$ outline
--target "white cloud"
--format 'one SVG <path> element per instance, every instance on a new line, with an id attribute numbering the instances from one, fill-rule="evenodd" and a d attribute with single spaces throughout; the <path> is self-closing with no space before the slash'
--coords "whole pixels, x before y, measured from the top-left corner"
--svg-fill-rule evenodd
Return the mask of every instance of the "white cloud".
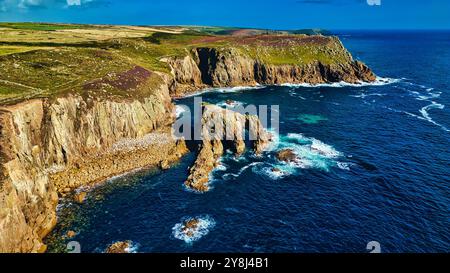
<path id="1" fill-rule="evenodd" d="M 31 9 L 36 8 L 52 8 L 56 7 L 60 8 L 67 7 L 74 7 L 81 6 L 85 4 L 92 2 L 96 0 L 0 0 L 0 12 L 12 11 L 17 10 L 22 11 Z"/>
<path id="2" fill-rule="evenodd" d="M 67 5 L 70 6 L 80 6 L 82 1 L 80 0 L 67 0 Z"/>

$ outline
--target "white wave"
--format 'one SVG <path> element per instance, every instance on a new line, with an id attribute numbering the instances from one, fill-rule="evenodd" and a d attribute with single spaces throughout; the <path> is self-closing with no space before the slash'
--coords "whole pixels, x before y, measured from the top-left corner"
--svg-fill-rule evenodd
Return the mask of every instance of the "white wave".
<path id="1" fill-rule="evenodd" d="M 363 81 L 356 83 L 350 83 L 342 81 L 340 82 L 331 83 L 311 84 L 307 83 L 291 84 L 290 83 L 280 84 L 280 86 L 295 87 L 333 87 L 337 88 L 344 87 L 355 87 L 376 86 L 380 86 L 392 84 L 401 81 L 401 79 L 400 79 L 377 77 L 375 81 L 373 82 L 363 82 Z"/>
<path id="2" fill-rule="evenodd" d="M 180 118 L 185 112 L 189 110 L 186 106 L 178 105 L 176 105 L 174 110 L 175 112 L 176 118 Z"/>
<path id="3" fill-rule="evenodd" d="M 132 241 L 126 249 L 125 247 L 125 251 L 128 253 L 137 253 L 138 250 L 140 246 L 140 244 L 133 242 Z"/>
<path id="4" fill-rule="evenodd" d="M 267 86 L 261 85 L 256 85 L 254 86 L 241 86 L 231 87 L 219 88 L 215 88 L 209 89 L 213 92 L 229 93 L 233 93 L 241 91 L 250 90 L 255 90 L 264 88 Z"/>
<path id="5" fill-rule="evenodd" d="M 226 102 L 221 102 L 217 104 L 216 105 L 223 108 L 230 109 L 232 110 L 233 109 L 237 107 L 240 107 L 244 105 L 242 102 L 236 101 L 227 102 L 225 101 Z"/>
<path id="6" fill-rule="evenodd" d="M 441 96 L 442 92 L 434 92 L 436 93 L 431 93 L 428 95 L 420 95 L 415 99 L 420 100 L 425 100 L 425 101 L 438 98 Z"/>
<path id="7" fill-rule="evenodd" d="M 362 94 L 354 95 L 350 95 L 351 97 L 360 98 L 364 98 L 372 96 L 378 96 L 380 97 L 385 96 L 388 94 L 380 93 L 368 93 L 370 94 L 364 93 L 360 93 Z"/>
<path id="8" fill-rule="evenodd" d="M 228 87 L 212 88 L 208 88 L 202 89 L 196 92 L 191 93 L 183 96 L 185 98 L 197 96 L 203 94 L 216 92 L 223 93 L 234 93 L 247 90 L 252 90 L 261 89 L 267 87 L 264 85 L 257 85 L 253 86 L 242 86 Z"/>
<path id="9" fill-rule="evenodd" d="M 444 126 L 438 123 L 431 118 L 429 113 L 428 111 L 432 109 L 439 109 L 441 110 L 445 108 L 445 106 L 441 104 L 437 103 L 433 101 L 432 104 L 426 106 L 420 109 L 419 111 L 424 119 L 429 122 L 437 126 L 441 127 L 444 131 L 449 132 L 450 132 L 450 130 Z"/>
<path id="10" fill-rule="evenodd" d="M 273 129 L 274 128 L 269 128 L 271 129 L 267 129 L 267 131 L 270 135 L 271 133 L 271 141 L 265 150 L 266 152 L 270 152 L 271 151 L 276 150 L 280 143 L 280 137 L 278 131 Z"/>
<path id="11" fill-rule="evenodd" d="M 173 235 L 176 239 L 182 240 L 188 244 L 192 244 L 193 242 L 197 241 L 209 233 L 211 229 L 215 226 L 215 221 L 211 216 L 207 215 L 203 216 L 191 218 L 187 218 L 183 219 L 181 223 L 177 223 L 172 229 Z M 190 220 L 196 220 L 197 222 L 195 226 L 189 228 L 184 225 Z"/>
<path id="12" fill-rule="evenodd" d="M 326 144 L 321 141 L 311 137 L 307 137 L 299 133 L 289 133 L 288 135 L 281 137 L 279 148 L 286 149 L 290 149 L 297 155 L 297 159 L 292 162 L 287 163 L 283 162 L 276 166 L 277 167 L 284 171 L 283 167 L 287 167 L 287 171 L 291 173 L 291 167 L 304 169 L 315 168 L 328 171 L 331 166 L 337 166 L 336 158 L 342 156 L 342 153 L 338 151 L 330 145 Z"/>
<path id="13" fill-rule="evenodd" d="M 227 166 L 225 164 L 221 163 L 214 169 L 217 171 L 225 171 L 227 170 Z"/>
<path id="14" fill-rule="evenodd" d="M 346 171 L 350 170 L 351 163 L 343 162 L 337 162 L 338 169 L 339 168 L 343 170 L 348 170 Z"/>
<path id="15" fill-rule="evenodd" d="M 340 153 L 331 146 L 320 141 L 316 139 L 312 139 L 311 149 L 314 151 L 316 151 L 320 154 L 323 155 L 328 158 L 334 158 L 340 156 Z"/>
<path id="16" fill-rule="evenodd" d="M 435 102 L 432 102 L 432 104 L 426 106 L 420 109 L 419 111 L 421 114 L 421 116 L 405 111 L 397 110 L 390 107 L 384 107 L 394 112 L 398 113 L 402 113 L 412 117 L 414 117 L 418 119 L 427 121 L 435 125 L 440 127 L 442 129 L 447 132 L 450 132 L 450 131 L 447 127 L 436 122 L 431 118 L 429 112 L 427 112 L 431 109 L 439 109 L 441 110 L 445 108 L 445 105 L 440 104 Z"/>
<path id="17" fill-rule="evenodd" d="M 285 177 L 293 173 L 282 169 L 282 166 L 270 167 L 257 168 L 257 166 L 256 166 L 252 168 L 252 172 L 262 174 L 274 180 L 277 180 Z"/>
<path id="18" fill-rule="evenodd" d="M 249 168 L 250 168 L 257 165 L 264 164 L 263 162 L 253 162 L 243 167 L 236 173 L 228 173 L 223 176 L 223 178 L 227 178 L 231 176 L 236 178 L 240 176 L 243 172 Z"/>
<path id="19" fill-rule="evenodd" d="M 341 82 L 316 84 L 302 83 L 295 84 L 291 83 L 278 84 L 274 85 L 262 85 L 258 84 L 254 86 L 240 86 L 230 87 L 212 88 L 208 88 L 197 91 L 183 96 L 185 98 L 197 96 L 202 94 L 215 92 L 226 93 L 233 93 L 248 90 L 255 90 L 265 88 L 271 86 L 276 86 L 299 87 L 334 87 L 338 88 L 343 87 L 353 87 L 376 86 L 380 86 L 387 85 L 399 82 L 404 79 L 385 78 L 381 77 L 377 77 L 374 82 L 366 82 L 350 83 L 342 81 Z M 306 98 L 300 97 L 302 99 Z"/>

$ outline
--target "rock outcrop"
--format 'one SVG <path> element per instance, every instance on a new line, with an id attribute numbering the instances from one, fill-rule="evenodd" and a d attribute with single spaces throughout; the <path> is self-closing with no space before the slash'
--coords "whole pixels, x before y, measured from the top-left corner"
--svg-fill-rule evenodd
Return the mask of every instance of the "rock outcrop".
<path id="1" fill-rule="evenodd" d="M 75 94 L 55 99 L 37 99 L 11 106 L 1 108 L 0 117 L 1 164 L 2 168 L 0 184 L 0 252 L 44 252 L 47 248 L 41 241 L 52 229 L 56 222 L 56 207 L 58 200 L 58 195 L 63 196 L 79 187 L 102 181 L 109 177 L 142 167 L 160 164 L 163 160 L 170 162 L 178 160 L 187 150 L 184 141 L 173 139 L 170 132 L 173 119 L 173 108 L 167 85 L 161 85 L 153 94 L 141 99 L 117 101 L 111 100 L 87 100 Z"/>
<path id="2" fill-rule="evenodd" d="M 132 242 L 130 241 L 125 241 L 121 242 L 117 242 L 110 245 L 105 251 L 105 253 L 114 254 L 121 254 L 130 253 L 130 250 L 132 246 Z"/>
<path id="3" fill-rule="evenodd" d="M 271 136 L 264 128 L 257 116 L 249 115 L 245 115 L 213 105 L 207 105 L 203 107 L 202 124 L 202 142 L 199 153 L 195 162 L 190 170 L 190 174 L 185 184 L 189 188 L 199 192 L 204 192 L 209 190 L 209 176 L 212 170 L 218 166 L 219 160 L 224 151 L 224 144 L 231 144 L 236 154 L 239 155 L 243 153 L 246 146 L 244 140 L 246 127 L 248 129 L 250 141 L 252 142 L 254 152 L 260 154 L 268 144 L 270 142 Z"/>
<path id="4" fill-rule="evenodd" d="M 285 149 L 280 151 L 276 154 L 276 158 L 281 161 L 289 163 L 289 162 L 293 162 L 298 160 L 298 158 L 294 151 L 290 149 Z"/>

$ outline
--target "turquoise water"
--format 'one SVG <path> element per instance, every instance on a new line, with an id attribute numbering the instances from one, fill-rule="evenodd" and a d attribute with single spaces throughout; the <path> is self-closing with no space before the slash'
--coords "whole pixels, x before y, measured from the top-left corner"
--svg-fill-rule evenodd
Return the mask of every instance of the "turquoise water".
<path id="1" fill-rule="evenodd" d="M 276 145 L 260 157 L 247 153 L 237 159 L 229 152 L 222 160 L 222 164 L 212 175 L 212 190 L 203 194 L 191 193 L 182 185 L 188 174 L 187 168 L 195 161 L 195 152 L 191 153 L 169 171 L 144 170 L 111 180 L 91 191 L 85 204 L 64 204 L 60 209 L 60 222 L 50 238 L 50 251 L 61 251 L 69 240 L 79 241 L 84 252 L 102 252 L 112 241 L 133 240 L 136 252 L 366 252 L 367 242 L 379 241 L 383 252 L 448 252 L 450 248 L 450 187 L 450 155 L 449 151 L 450 117 L 450 79 L 448 72 L 450 57 L 450 33 L 343 32 L 338 34 L 354 56 L 366 62 L 382 78 L 377 84 L 358 86 L 337 84 L 317 86 L 271 86 L 252 89 L 224 89 L 202 94 L 202 100 L 219 105 L 230 99 L 244 105 L 251 104 L 280 105 L 280 132 L 276 139 Z M 193 240 L 180 233 L 182 222 L 192 217 L 200 218 L 202 227 Z M 284 164 L 276 160 L 275 152 L 283 148 L 293 149 L 302 159 L 294 164 Z M 77 236 L 71 239 L 61 239 L 68 230 L 77 231 Z M 191 105 L 194 97 L 178 100 L 177 104 Z"/>

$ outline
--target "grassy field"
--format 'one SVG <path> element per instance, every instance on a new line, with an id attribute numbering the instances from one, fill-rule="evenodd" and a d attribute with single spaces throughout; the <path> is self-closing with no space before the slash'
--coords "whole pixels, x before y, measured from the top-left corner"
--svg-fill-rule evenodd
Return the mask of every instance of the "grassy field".
<path id="1" fill-rule="evenodd" d="M 318 36 L 294 35 L 290 34 L 249 29 L 204 27 L 137 26 L 79 25 L 35 23 L 0 23 L 0 104 L 12 103 L 25 99 L 39 97 L 49 97 L 68 92 L 77 92 L 91 97 L 108 96 L 130 97 L 140 95 L 135 85 L 141 83 L 151 86 L 157 85 L 159 78 L 155 72 L 170 73 L 170 67 L 160 59 L 167 57 L 186 56 L 194 47 L 235 48 L 243 55 L 253 58 L 265 63 L 277 65 L 290 64 L 303 65 L 317 60 L 326 63 L 335 63 L 345 61 L 346 56 L 342 54 L 340 45 L 332 39 Z M 125 87 L 117 81 L 122 80 L 130 84 Z M 150 71 L 150 75 L 139 68 Z"/>

